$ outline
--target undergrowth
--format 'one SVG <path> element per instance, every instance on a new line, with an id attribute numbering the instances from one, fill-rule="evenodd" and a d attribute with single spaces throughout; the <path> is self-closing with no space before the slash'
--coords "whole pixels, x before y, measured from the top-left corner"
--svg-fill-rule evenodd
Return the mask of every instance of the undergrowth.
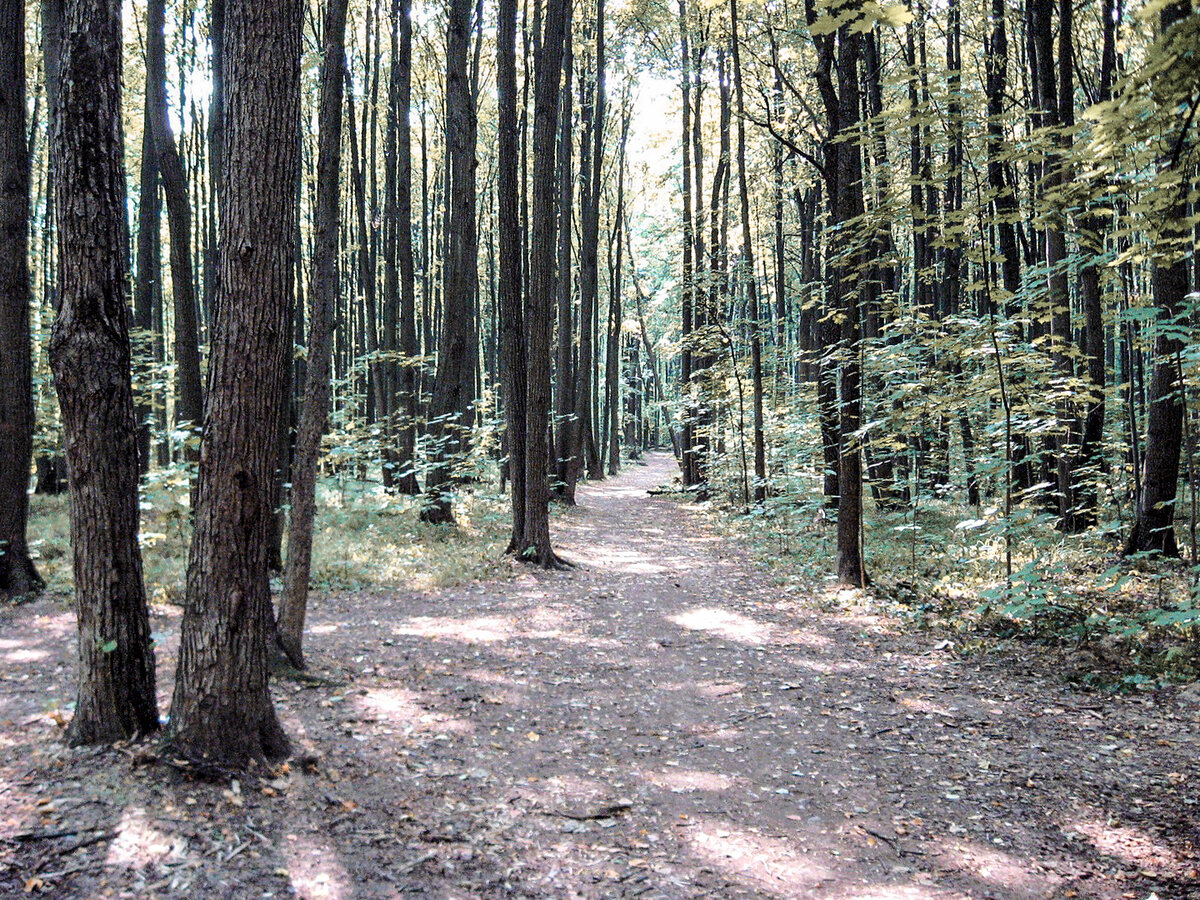
<path id="1" fill-rule="evenodd" d="M 495 482 L 478 482 L 461 489 L 455 499 L 456 526 L 432 526 L 419 522 L 420 498 L 387 493 L 378 482 L 325 478 L 318 487 L 311 580 L 315 592 L 384 589 L 419 591 L 445 587 L 482 577 L 496 566 L 508 534 L 508 504 L 495 489 Z M 152 603 L 182 603 L 191 530 L 187 477 L 167 469 L 146 480 L 142 488 L 140 538 L 147 594 Z M 30 523 L 31 552 L 51 594 L 69 597 L 73 590 L 68 497 L 35 495 L 31 498 Z"/>
<path id="2" fill-rule="evenodd" d="M 1030 509 L 1017 509 L 1007 523 L 995 507 L 970 511 L 956 499 L 922 499 L 916 511 L 883 512 L 868 501 L 863 540 L 871 588 L 865 592 L 836 591 L 836 513 L 825 508 L 815 478 L 805 491 L 771 498 L 762 508 L 727 504 L 715 518 L 730 536 L 741 535 L 773 573 L 784 591 L 835 605 L 844 602 L 867 603 L 918 628 L 954 632 L 960 649 L 983 651 L 1015 640 L 1063 649 L 1070 660 L 1063 674 L 1082 685 L 1120 690 L 1136 690 L 1200 678 L 1200 600 L 1195 585 L 1197 572 L 1181 561 L 1144 557 L 1120 560 L 1120 529 L 1116 523 L 1098 526 L 1081 535 L 1065 535 L 1055 529 L 1053 518 Z M 1004 529 L 1010 529 L 1014 551 L 1012 579 L 1005 579 Z"/>

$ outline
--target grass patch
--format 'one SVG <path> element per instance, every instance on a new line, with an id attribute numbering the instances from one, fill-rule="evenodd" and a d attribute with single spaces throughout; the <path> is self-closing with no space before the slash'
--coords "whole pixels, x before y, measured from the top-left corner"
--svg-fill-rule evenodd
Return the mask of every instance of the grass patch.
<path id="1" fill-rule="evenodd" d="M 496 570 L 508 538 L 509 514 L 507 500 L 493 489 L 494 482 L 467 485 L 454 499 L 457 526 L 429 526 L 419 521 L 420 498 L 387 494 L 379 483 L 326 479 L 319 484 L 314 532 L 311 584 L 314 591 L 355 590 L 431 590 L 481 578 Z M 163 476 L 146 480 L 142 490 L 140 539 L 147 593 L 152 603 L 181 603 L 184 595 L 187 557 L 192 532 L 186 479 Z M 31 499 L 29 531 L 31 552 L 51 594 L 69 598 L 74 593 L 68 497 L 34 495 Z"/>

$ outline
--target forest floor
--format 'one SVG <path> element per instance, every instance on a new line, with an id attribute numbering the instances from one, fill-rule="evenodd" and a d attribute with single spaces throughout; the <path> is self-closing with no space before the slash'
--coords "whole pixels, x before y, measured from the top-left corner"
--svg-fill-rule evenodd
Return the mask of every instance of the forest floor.
<path id="1" fill-rule="evenodd" d="M 645 465 L 580 491 L 578 507 L 556 518 L 555 541 L 574 569 L 540 573 L 515 564 L 499 578 L 426 594 L 353 593 L 314 597 L 308 645 L 314 682 L 277 680 L 275 699 L 298 756 L 283 770 L 243 784 L 210 786 L 148 762 L 146 747 L 71 751 L 59 739 L 74 680 L 73 617 L 60 599 L 0 612 L 0 896 L 218 898 L 284 897 L 823 898 L 834 900 L 939 900 L 953 898 L 1200 898 L 1200 692 L 1175 687 L 1133 696 L 1080 692 L 1062 681 L 1060 659 L 1033 647 L 961 657 L 944 635 L 908 631 L 855 597 L 785 596 L 737 543 L 719 537 L 699 510 L 669 495 L 650 496 L 675 470 L 670 457 L 652 454 Z M 180 613 L 156 606 L 161 702 L 168 704 Z"/>

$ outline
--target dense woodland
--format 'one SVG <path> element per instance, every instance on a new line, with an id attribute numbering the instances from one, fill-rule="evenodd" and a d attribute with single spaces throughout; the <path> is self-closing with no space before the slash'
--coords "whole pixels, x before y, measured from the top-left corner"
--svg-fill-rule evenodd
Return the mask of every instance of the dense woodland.
<path id="1" fill-rule="evenodd" d="M 133 0 L 0 0 L 0 591 L 17 598 L 43 586 L 27 535 L 30 496 L 69 492 L 81 669 L 71 742 L 106 742 L 159 728 L 139 521 L 139 490 L 167 483 L 190 519 L 182 651 L 166 738 L 179 757 L 234 766 L 288 752 L 267 688 L 273 647 L 300 666 L 320 484 L 349 478 L 403 498 L 429 527 L 453 527 L 475 487 L 498 478 L 511 494 L 511 555 L 554 568 L 551 503 L 573 504 L 578 483 L 614 474 L 651 446 L 675 449 L 683 490 L 780 537 L 779 555 L 825 546 L 840 584 L 896 586 L 922 591 L 971 579 L 981 610 L 1027 622 L 1047 615 L 1087 631 L 1131 568 L 1196 554 L 1195 450 L 1200 268 L 1200 13 L 1190 0 L 843 2 L 456 0 L 434 5 L 406 0 Z M 1196 638 L 1190 576 L 1175 578 L 1133 622 Z M 1062 584 L 1068 561 L 1120 558 L 1073 595 Z"/>

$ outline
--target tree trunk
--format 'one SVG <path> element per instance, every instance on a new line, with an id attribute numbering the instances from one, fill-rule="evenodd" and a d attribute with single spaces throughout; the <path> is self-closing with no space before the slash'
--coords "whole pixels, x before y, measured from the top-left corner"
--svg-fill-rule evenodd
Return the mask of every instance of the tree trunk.
<path id="1" fill-rule="evenodd" d="M 72 539 L 79 645 L 80 679 L 75 713 L 66 736 L 71 744 L 107 743 L 158 729 L 154 661 L 137 535 L 139 519 L 137 438 L 130 375 L 127 293 L 129 273 L 120 78 L 122 49 L 121 4 L 115 0 L 67 0 L 64 6 L 60 105 L 54 135 L 61 303 L 51 336 L 50 359 L 61 408 L 70 482 Z"/>
<path id="2" fill-rule="evenodd" d="M 864 588 L 868 582 L 861 550 L 862 526 L 862 490 L 860 438 L 856 435 L 861 424 L 860 308 L 852 283 L 862 265 L 859 253 L 852 260 L 834 262 L 835 296 L 840 300 L 842 346 L 845 356 L 841 363 L 840 386 L 839 461 L 837 547 L 838 578 L 844 583 Z M 837 75 L 840 110 L 837 129 L 843 135 L 858 122 L 859 99 L 857 66 L 863 37 L 843 25 L 838 37 Z M 850 222 L 864 213 L 861 150 L 854 140 L 846 140 L 837 149 L 837 192 L 835 202 L 834 221 L 839 224 Z"/>
<path id="3" fill-rule="evenodd" d="M 846 227 L 864 213 L 861 147 L 856 140 L 847 139 L 860 120 L 858 68 L 863 36 L 850 24 L 843 24 L 834 35 L 814 35 L 818 56 L 815 75 L 824 108 L 827 127 L 824 154 L 830 225 L 840 239 L 848 242 L 829 263 L 830 299 L 840 316 L 840 358 L 838 362 L 839 393 L 837 445 L 837 577 L 845 584 L 863 588 L 868 582 L 861 550 L 862 524 L 862 483 L 860 438 L 856 435 L 861 423 L 861 333 L 859 299 L 853 284 L 864 268 L 863 251 Z M 831 380 L 831 372 L 822 374 Z"/>
<path id="4" fill-rule="evenodd" d="M 415 456 L 419 384 L 417 323 L 412 228 L 411 79 L 412 39 L 411 0 L 399 0 L 399 42 L 397 59 L 393 63 L 400 71 L 395 75 L 397 112 L 397 161 L 396 210 L 398 233 L 397 252 L 400 281 L 400 348 L 401 358 L 397 402 L 401 419 L 397 428 L 396 490 L 411 495 L 419 493 Z"/>
<path id="5" fill-rule="evenodd" d="M 191 209 L 184 166 L 176 147 L 168 117 L 165 62 L 165 0 L 149 0 L 147 7 L 146 100 L 166 202 L 170 232 L 170 260 L 174 301 L 174 348 L 178 377 L 178 392 L 176 400 L 176 427 L 198 434 L 202 422 L 203 406 L 197 313 L 191 257 Z M 187 440 L 186 459 L 198 459 L 196 437 Z"/>
<path id="6" fill-rule="evenodd" d="M 204 283 L 206 309 L 210 332 L 216 320 L 220 275 L 220 248 L 222 239 L 217 226 L 224 193 L 225 115 L 225 74 L 226 70 L 224 33 L 226 0 L 209 0 L 209 41 L 211 49 L 212 86 L 208 124 L 208 139 L 210 191 L 209 230 L 206 243 Z"/>
<path id="7" fill-rule="evenodd" d="M 737 0 L 730 0 L 732 62 L 737 109 L 737 153 L 742 232 L 742 276 L 746 287 L 750 321 L 751 357 L 753 392 L 754 499 L 756 504 L 762 504 L 766 500 L 767 486 L 763 402 L 763 380 L 759 302 L 752 241 L 744 127 L 745 111 L 738 31 Z"/>
<path id="8" fill-rule="evenodd" d="M 10 599 L 38 593 L 44 585 L 29 554 L 27 541 L 28 497 L 34 425 L 30 320 L 31 296 L 29 262 L 30 182 L 31 161 L 26 142 L 25 27 L 24 0 L 0 0 L 0 385 L 4 386 L 0 393 L 0 599 Z"/>
<path id="9" fill-rule="evenodd" d="M 160 174 L 154 144 L 150 105 L 146 103 L 143 119 L 142 155 L 139 176 L 139 194 L 136 247 L 136 278 L 133 310 L 135 334 L 133 339 L 134 355 L 151 350 L 156 306 L 161 303 L 161 199 L 159 191 Z M 139 432 L 138 440 L 139 468 L 143 475 L 150 470 L 155 415 L 154 400 L 158 392 L 147 387 L 142 390 L 135 409 Z M 154 336 L 153 344 L 161 341 L 161 333 Z M 155 354 L 154 363 L 160 365 L 161 361 Z"/>
<path id="10" fill-rule="evenodd" d="M 51 241 L 57 234 L 57 203 L 55 191 L 57 143 L 53 138 L 59 117 L 64 8 L 64 0 L 42 0 L 41 13 L 42 48 L 47 99 L 48 127 L 51 137 L 48 148 L 47 178 L 50 183 L 45 214 L 46 226 L 44 248 L 46 267 L 43 299 L 56 314 L 62 304 L 59 286 L 56 282 L 55 255 L 49 252 Z M 57 450 L 40 452 L 36 458 L 35 494 L 54 495 L 67 491 L 66 460 L 64 455 Z"/>
<path id="11" fill-rule="evenodd" d="M 383 279 L 380 314 L 380 391 L 377 409 L 379 418 L 383 460 L 382 479 L 386 491 L 396 491 L 399 466 L 397 447 L 397 393 L 399 370 L 397 359 L 400 306 L 400 281 L 398 251 L 399 231 L 409 227 L 409 223 L 400 221 L 398 213 L 398 184 L 399 80 L 402 74 L 398 60 L 399 50 L 400 10 L 396 0 L 392 0 L 390 21 L 390 67 L 387 89 L 387 106 L 385 122 L 383 201 L 381 226 Z"/>
<path id="12" fill-rule="evenodd" d="M 608 243 L 610 300 L 609 305 L 605 381 L 608 475 L 617 475 L 620 468 L 621 442 L 621 358 L 623 314 L 622 309 L 623 242 L 622 235 L 624 216 L 624 193 L 626 150 L 631 114 L 627 93 L 621 124 L 621 133 L 618 151 L 617 195 L 616 206 Z"/>
<path id="13" fill-rule="evenodd" d="M 528 370 L 527 398 L 525 531 L 519 558 L 548 568 L 558 561 L 550 544 L 548 506 L 549 497 L 547 432 L 549 428 L 551 343 L 555 289 L 555 143 L 564 43 L 570 40 L 566 8 L 570 0 L 547 0 L 543 34 L 535 55 L 535 70 L 531 220 L 530 281 L 525 310 Z"/>
<path id="14" fill-rule="evenodd" d="M 559 133 L 557 150 L 558 204 L 559 227 L 557 233 L 557 343 L 555 365 L 555 413 L 550 434 L 556 448 L 554 493 L 557 500 L 569 506 L 575 503 L 576 472 L 570 448 L 574 446 L 573 434 L 577 426 L 574 416 L 575 372 L 573 363 L 574 339 L 572 300 L 573 194 L 574 190 L 572 129 L 574 56 L 572 43 L 567 42 L 562 60 L 563 82 L 558 126 Z M 572 0 L 567 0 L 565 32 L 569 33 L 572 13 Z"/>
<path id="15" fill-rule="evenodd" d="M 223 53 L 228 68 L 225 87 L 224 195 L 220 213 L 221 271 L 202 444 L 195 525 L 189 561 L 178 670 L 169 731 L 170 752 L 204 767 L 238 769 L 252 761 L 286 756 L 289 744 L 276 716 L 268 688 L 268 641 L 271 631 L 271 603 L 267 555 L 277 436 L 284 403 L 285 368 L 292 362 L 286 329 L 294 299 L 295 183 L 298 172 L 299 82 L 301 7 L 296 0 L 228 0 Z"/>
<path id="16" fill-rule="evenodd" d="M 278 644 L 295 667 L 304 668 L 303 639 L 309 584 L 316 488 L 321 439 L 325 429 L 330 405 L 330 362 L 335 309 L 339 293 L 338 243 L 340 223 L 340 184 L 341 138 L 345 61 L 344 42 L 347 0 L 328 0 L 324 29 L 325 50 L 321 79 L 317 189 L 314 229 L 312 311 L 309 333 L 306 377 L 293 466 L 288 551 L 277 628 Z"/>
<path id="17" fill-rule="evenodd" d="M 605 108 L 604 75 L 604 0 L 597 0 L 595 25 L 596 33 L 596 68 L 592 79 L 582 84 L 587 96 L 581 125 L 585 130 L 582 141 L 580 176 L 584 187 L 580 229 L 580 279 L 579 354 L 575 383 L 575 423 L 571 452 L 576 472 L 581 474 L 586 467 L 589 478 L 603 477 L 594 448 L 593 412 L 595 388 L 593 377 L 595 350 L 593 326 L 598 304 L 598 261 L 600 204 L 602 187 L 603 127 Z"/>
<path id="18" fill-rule="evenodd" d="M 1106 409 L 1105 387 L 1107 378 L 1106 347 L 1100 269 L 1110 220 L 1103 212 L 1090 211 L 1081 218 L 1080 239 L 1083 258 L 1079 275 L 1079 290 L 1084 322 L 1082 349 L 1086 357 L 1088 383 L 1083 426 L 1077 454 L 1079 465 L 1091 467 L 1090 479 L 1076 487 L 1075 518 L 1079 529 L 1093 526 L 1099 519 L 1098 473 L 1106 463 L 1102 444 Z M 1103 0 L 1101 6 L 1102 48 L 1098 95 L 1097 100 L 1102 103 L 1111 99 L 1111 87 L 1116 74 L 1115 22 L 1113 0 Z M 1101 192 L 1103 185 L 1095 185 L 1097 197 Z"/>
<path id="19" fill-rule="evenodd" d="M 1178 377 L 1178 355 L 1184 347 L 1177 336 L 1178 318 L 1183 311 L 1188 287 L 1188 258 L 1173 246 L 1185 246 L 1191 235 L 1180 224 L 1186 222 L 1186 205 L 1181 201 L 1170 211 L 1157 237 L 1166 247 L 1156 248 L 1152 286 L 1160 324 L 1153 348 L 1153 369 L 1147 405 L 1147 428 L 1140 487 L 1134 524 L 1123 550 L 1123 556 L 1146 551 L 1173 557 L 1179 555 L 1174 526 L 1185 405 Z M 1173 25 L 1188 15 L 1190 7 L 1186 2 L 1174 2 L 1164 8 L 1160 16 L 1161 34 L 1167 34 Z M 1160 166 L 1165 170 L 1175 163 L 1165 158 Z"/>
<path id="20" fill-rule="evenodd" d="M 499 243 L 498 280 L 502 379 L 506 420 L 506 440 L 512 495 L 512 525 L 507 553 L 519 553 L 523 548 L 527 475 L 526 462 L 526 445 L 527 360 L 522 303 L 522 264 L 524 252 L 518 209 L 520 174 L 519 146 L 520 136 L 517 117 L 516 58 L 516 32 L 517 0 L 499 0 L 497 15 L 497 57 L 498 123 L 497 194 Z"/>
<path id="21" fill-rule="evenodd" d="M 421 519 L 434 525 L 454 522 L 450 495 L 456 480 L 453 470 L 469 446 L 478 342 L 475 305 L 477 261 L 475 151 L 476 117 L 467 66 L 472 10 L 471 0 L 451 0 L 447 37 L 446 139 L 450 187 L 445 200 L 449 218 L 447 229 L 447 254 L 443 268 L 443 316 L 438 355 L 437 374 L 430 408 L 429 453 L 431 461 Z"/>
<path id="22" fill-rule="evenodd" d="M 680 391 L 684 398 L 681 431 L 683 484 L 685 489 L 695 489 L 700 486 L 696 463 L 694 425 L 694 404 L 691 399 L 692 385 L 693 352 L 691 345 L 694 321 L 695 284 L 692 253 L 694 244 L 692 203 L 693 191 L 691 124 L 692 110 L 689 41 L 690 26 L 688 20 L 687 0 L 678 0 L 678 20 L 681 50 L 682 130 L 682 165 L 683 239 L 680 296 L 681 318 Z"/>

